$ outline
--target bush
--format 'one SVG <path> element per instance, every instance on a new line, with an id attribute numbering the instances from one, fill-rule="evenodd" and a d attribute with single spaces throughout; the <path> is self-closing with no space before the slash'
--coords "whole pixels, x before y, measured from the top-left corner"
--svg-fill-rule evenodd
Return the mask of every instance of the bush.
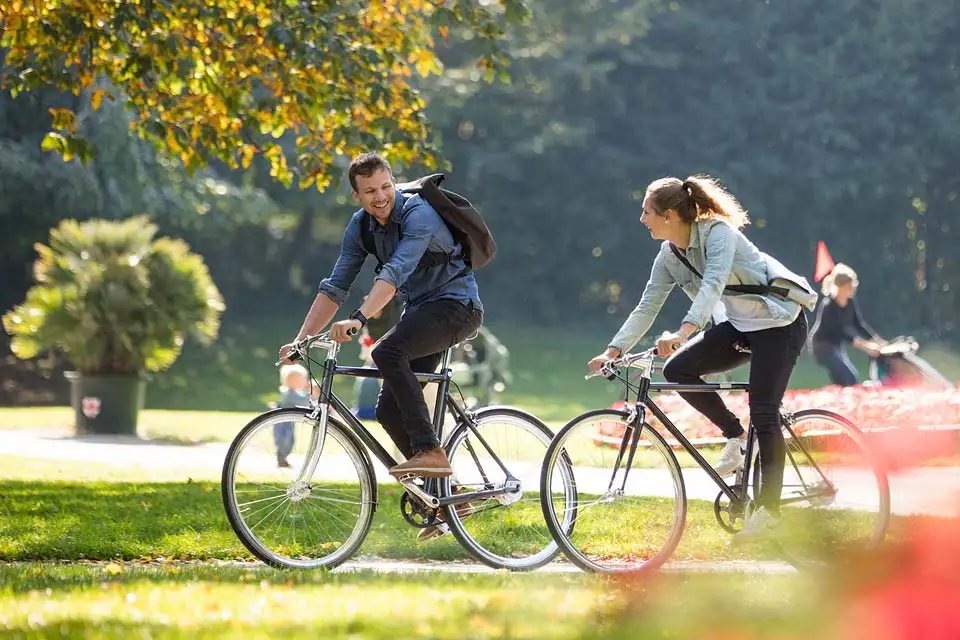
<path id="1" fill-rule="evenodd" d="M 188 335 L 203 342 L 216 338 L 224 303 L 201 257 L 191 252 L 185 242 L 165 237 L 154 239 L 158 229 L 143 216 L 120 221 L 92 220 L 82 223 L 67 219 L 51 232 L 49 246 L 36 244 L 39 257 L 34 265 L 35 285 L 28 291 L 25 302 L 3 316 L 3 328 L 13 337 L 11 348 L 16 357 L 28 359 L 47 349 L 60 348 L 79 371 L 87 375 L 128 374 L 163 371 L 175 362 Z"/>

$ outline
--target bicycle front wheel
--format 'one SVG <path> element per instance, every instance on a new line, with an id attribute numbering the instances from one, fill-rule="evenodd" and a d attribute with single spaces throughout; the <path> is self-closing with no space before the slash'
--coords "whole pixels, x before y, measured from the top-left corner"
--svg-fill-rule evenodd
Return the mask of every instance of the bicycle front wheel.
<path id="1" fill-rule="evenodd" d="M 784 532 L 778 543 L 785 559 L 798 568 L 811 568 L 844 561 L 846 557 L 874 547 L 883 540 L 890 520 L 890 491 L 887 477 L 877 459 L 871 452 L 863 432 L 843 417 L 829 411 L 806 410 L 795 413 L 783 427 L 786 450 L 786 458 L 781 503 Z M 755 484 L 762 479 L 755 476 Z"/>
<path id="2" fill-rule="evenodd" d="M 597 409 L 574 419 L 560 430 L 546 453 L 541 484 L 541 505 L 548 527 L 567 558 L 582 569 L 595 572 L 637 572 L 657 569 L 669 558 L 678 545 L 684 529 L 686 513 L 685 487 L 677 459 L 661 435 L 646 423 L 635 435 L 636 424 L 626 412 Z M 574 500 L 555 490 L 557 476 L 570 466 L 577 492 Z M 632 464 L 627 464 L 634 435 L 637 443 Z"/>
<path id="3" fill-rule="evenodd" d="M 246 548 L 259 559 L 272 566 L 282 568 L 332 568 L 349 559 L 359 547 L 370 530 L 377 499 L 374 471 L 369 458 L 350 431 L 337 419 L 329 417 L 324 438 L 318 420 L 311 420 L 309 408 L 291 408 L 271 411 L 258 416 L 237 435 L 226 456 L 222 476 L 222 498 L 232 528 Z M 305 475 L 311 454 L 322 445 L 313 474 Z"/>
<path id="4" fill-rule="evenodd" d="M 508 407 L 497 407 L 479 411 L 474 424 L 461 423 L 451 434 L 446 447 L 454 474 L 442 482 L 441 495 L 494 490 L 514 489 L 456 507 L 445 507 L 445 518 L 454 536 L 469 553 L 488 566 L 520 571 L 535 569 L 548 563 L 559 554 L 559 550 L 543 519 L 538 492 L 542 462 L 553 435 L 547 426 L 529 413 Z M 557 491 L 572 500 L 575 494 L 570 467 L 561 465 L 557 473 Z"/>

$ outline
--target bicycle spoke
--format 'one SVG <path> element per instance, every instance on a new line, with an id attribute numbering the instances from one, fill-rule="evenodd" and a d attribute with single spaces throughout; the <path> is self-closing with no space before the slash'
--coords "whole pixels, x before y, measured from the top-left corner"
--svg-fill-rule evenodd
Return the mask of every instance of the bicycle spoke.
<path id="1" fill-rule="evenodd" d="M 224 498 L 231 524 L 246 547 L 260 558 L 276 566 L 307 567 L 335 566 L 349 557 L 368 533 L 373 515 L 374 475 L 363 454 L 344 433 L 338 418 L 331 418 L 320 460 L 337 460 L 335 465 L 320 465 L 315 475 L 322 476 L 324 484 L 313 486 L 308 482 L 296 482 L 290 470 L 282 471 L 285 480 L 264 479 L 265 474 L 277 474 L 266 467 L 264 453 L 273 449 L 273 425 L 280 423 L 294 423 L 292 454 L 298 460 L 309 441 L 310 422 L 302 419 L 307 410 L 289 409 L 282 413 L 266 414 L 243 430 L 232 447 L 225 462 Z M 332 484 L 326 474 L 332 474 Z"/>

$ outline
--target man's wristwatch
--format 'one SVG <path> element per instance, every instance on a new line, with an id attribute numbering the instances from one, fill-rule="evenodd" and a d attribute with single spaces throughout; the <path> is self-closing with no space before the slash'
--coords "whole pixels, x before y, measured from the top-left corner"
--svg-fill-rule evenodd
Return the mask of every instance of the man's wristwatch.
<path id="1" fill-rule="evenodd" d="M 367 325 L 367 319 L 360 310 L 359 307 L 349 315 L 349 319 L 359 321 L 361 324 L 361 328 Z"/>

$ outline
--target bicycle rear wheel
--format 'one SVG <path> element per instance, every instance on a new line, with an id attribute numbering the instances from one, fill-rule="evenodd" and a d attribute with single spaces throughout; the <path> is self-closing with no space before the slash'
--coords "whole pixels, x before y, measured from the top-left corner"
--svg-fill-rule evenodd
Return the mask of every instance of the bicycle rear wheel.
<path id="1" fill-rule="evenodd" d="M 634 428 L 631 416 L 624 412 L 611 410 L 599 410 L 586 413 L 574 419 L 560 430 L 548 449 L 544 462 L 541 484 L 541 506 L 549 529 L 567 558 L 582 569 L 595 572 L 637 572 L 657 569 L 673 554 L 683 533 L 687 509 L 685 487 L 677 459 L 661 435 L 647 424 L 642 425 L 638 436 L 635 456 L 628 469 L 629 445 L 625 449 L 621 444 L 626 435 L 628 445 L 633 440 Z M 555 476 L 570 465 L 577 492 L 574 499 L 556 489 Z"/>
<path id="2" fill-rule="evenodd" d="M 890 517 L 890 496 L 888 480 L 876 457 L 871 453 L 863 433 L 849 421 L 834 413 L 821 410 L 804 410 L 794 414 L 783 427 L 786 449 L 786 457 L 783 488 L 781 495 L 781 511 L 783 532 L 777 542 L 784 558 L 799 569 L 814 568 L 843 561 L 851 555 L 875 547 L 885 536 Z M 758 467 L 753 480 L 758 483 Z"/>
<path id="3" fill-rule="evenodd" d="M 474 557 L 488 566 L 519 571 L 535 569 L 548 563 L 558 555 L 559 549 L 544 521 L 539 499 L 540 473 L 545 453 L 553 437 L 549 428 L 531 414 L 510 407 L 496 407 L 477 412 L 475 425 L 462 423 L 452 432 L 447 444 L 447 452 L 455 474 L 441 483 L 441 495 L 500 489 L 514 482 L 517 490 L 470 502 L 467 509 L 450 506 L 445 508 L 445 520 L 460 544 Z M 573 499 L 575 492 L 570 468 L 561 464 L 557 474 L 557 491 Z"/>
<path id="4" fill-rule="evenodd" d="M 319 421 L 309 419 L 310 409 L 291 408 L 271 411 L 258 416 L 237 435 L 226 456 L 222 476 L 222 498 L 231 527 L 247 549 L 266 564 L 282 568 L 332 568 L 349 559 L 362 543 L 370 529 L 377 500 L 374 471 L 368 456 L 345 426 L 333 417 L 329 418 L 319 461 L 311 477 L 299 478 L 307 461 L 312 439 L 320 440 Z M 290 467 L 278 467 L 277 442 L 294 442 L 288 458 Z"/>

